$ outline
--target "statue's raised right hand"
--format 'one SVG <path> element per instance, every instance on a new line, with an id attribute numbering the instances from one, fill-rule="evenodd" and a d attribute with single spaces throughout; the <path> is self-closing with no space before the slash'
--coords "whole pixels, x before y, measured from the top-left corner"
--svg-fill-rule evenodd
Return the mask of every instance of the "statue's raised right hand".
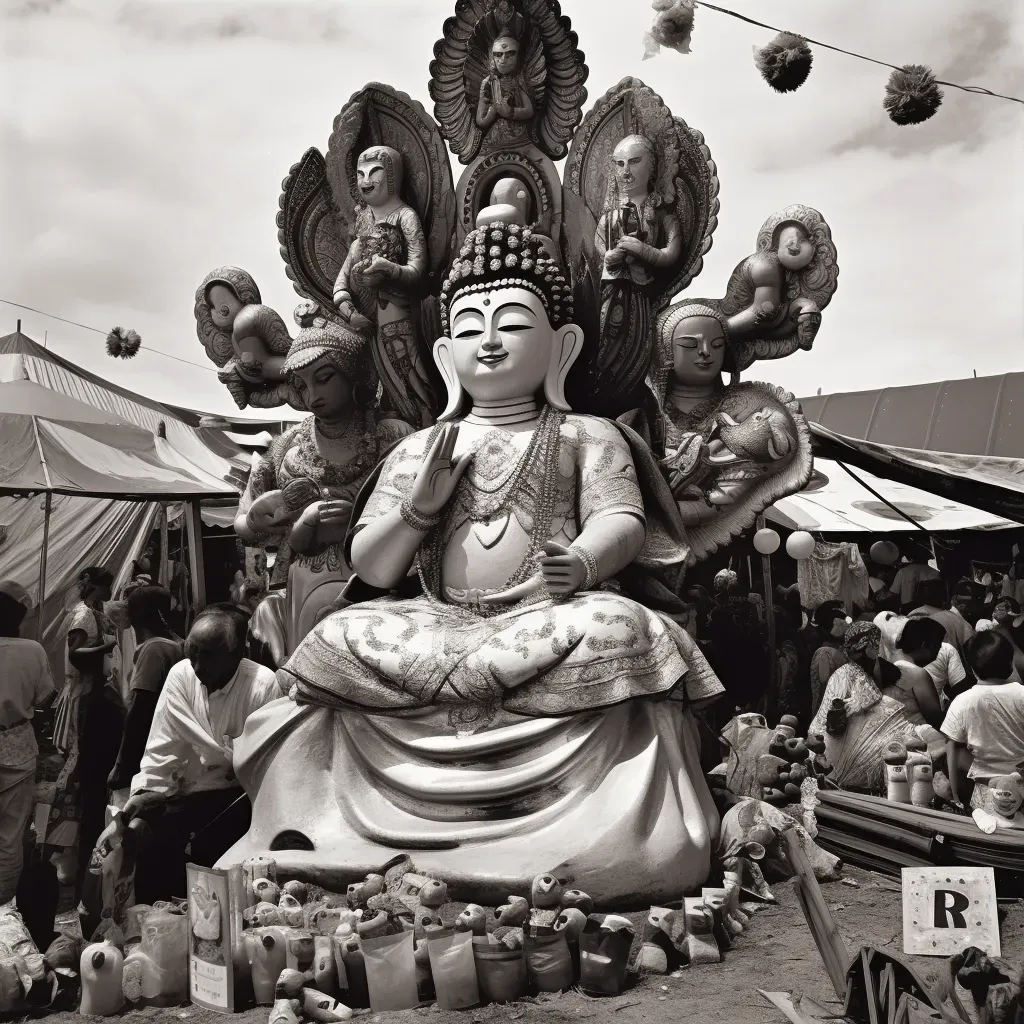
<path id="1" fill-rule="evenodd" d="M 425 517 L 431 517 L 439 514 L 454 493 L 459 481 L 472 462 L 473 452 L 468 452 L 455 460 L 453 455 L 459 431 L 458 424 L 446 424 L 438 434 L 427 453 L 420 470 L 409 494 L 409 500 L 416 512 Z"/>

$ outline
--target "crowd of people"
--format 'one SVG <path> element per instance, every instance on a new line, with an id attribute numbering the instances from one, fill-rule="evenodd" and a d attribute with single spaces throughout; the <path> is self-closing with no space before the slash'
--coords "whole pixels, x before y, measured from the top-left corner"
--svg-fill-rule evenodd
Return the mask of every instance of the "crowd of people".
<path id="1" fill-rule="evenodd" d="M 45 649 L 35 640 L 19 636 L 33 604 L 27 590 L 12 581 L 0 582 L 0 903 L 32 901 L 32 886 L 73 887 L 76 901 L 81 899 L 98 852 L 107 853 L 120 835 L 135 839 L 135 901 L 148 904 L 184 896 L 187 861 L 210 866 L 249 829 L 251 803 L 232 773 L 232 747 L 251 712 L 282 695 L 273 671 L 247 658 L 250 609 L 231 603 L 209 605 L 195 616 L 184 638 L 172 626 L 172 592 L 140 575 L 111 603 L 114 575 L 104 567 L 88 567 L 79 574 L 77 599 L 66 616 L 63 681 L 55 681 Z M 129 629 L 130 643 L 117 641 Z"/>

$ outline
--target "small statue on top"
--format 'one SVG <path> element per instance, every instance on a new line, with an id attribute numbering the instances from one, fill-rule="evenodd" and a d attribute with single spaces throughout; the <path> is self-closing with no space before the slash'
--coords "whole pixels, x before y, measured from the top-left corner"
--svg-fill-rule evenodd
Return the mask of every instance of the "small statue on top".
<path id="1" fill-rule="evenodd" d="M 523 26 L 523 18 L 517 15 L 515 20 L 503 28 L 502 34 L 492 43 L 487 75 L 481 83 L 476 114 L 476 124 L 484 133 L 490 133 L 489 141 L 509 145 L 529 140 L 528 126 L 534 115 L 534 106 L 528 87 L 520 70 L 521 35 Z M 491 129 L 500 121 L 500 126 L 491 133 Z M 513 34 L 518 27 L 519 35 Z"/>

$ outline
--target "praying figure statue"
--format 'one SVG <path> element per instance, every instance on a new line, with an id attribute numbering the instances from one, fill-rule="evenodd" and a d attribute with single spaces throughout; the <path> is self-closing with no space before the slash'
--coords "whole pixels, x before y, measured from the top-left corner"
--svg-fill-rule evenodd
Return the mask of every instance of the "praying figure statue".
<path id="1" fill-rule="evenodd" d="M 723 370 L 734 374 L 743 359 L 732 339 L 725 315 L 710 306 L 683 301 L 667 310 L 658 320 L 656 353 L 652 381 L 664 414 L 667 456 L 662 462 L 697 558 L 705 556 L 753 524 L 757 516 L 774 501 L 805 486 L 812 471 L 809 430 L 794 396 L 769 383 L 724 383 Z"/>
<path id="2" fill-rule="evenodd" d="M 665 899 L 702 885 L 718 820 L 702 771 L 693 713 L 723 690 L 690 636 L 673 620 L 623 596 L 615 577 L 626 568 L 684 563 L 689 555 L 672 501 L 650 452 L 627 427 L 568 409 L 564 381 L 583 344 L 565 276 L 526 227 L 494 222 L 469 234 L 440 292 L 443 335 L 433 348 L 449 397 L 438 424 L 401 440 L 363 491 L 347 546 L 360 586 L 380 595 L 341 607 L 314 626 L 278 674 L 292 695 L 251 716 L 236 747 L 235 771 L 253 797 L 253 826 L 224 864 L 272 850 L 280 872 L 339 883 L 360 878 L 401 849 L 412 851 L 419 870 L 448 879 L 453 898 L 500 899 L 509 891 L 526 891 L 537 872 L 566 873 L 601 905 Z"/>
<path id="3" fill-rule="evenodd" d="M 657 153 L 651 141 L 642 135 L 630 135 L 620 141 L 613 151 L 605 209 L 597 225 L 596 250 L 603 262 L 599 343 L 597 353 L 597 373 L 612 381 L 626 394 L 633 394 L 650 367 L 653 343 L 652 302 L 657 273 L 671 269 L 681 258 L 682 228 L 671 206 L 664 204 L 658 188 Z"/>
<path id="4" fill-rule="evenodd" d="M 401 154 L 388 146 L 374 146 L 360 154 L 356 168 L 358 194 L 365 205 L 358 213 L 355 238 L 335 282 L 333 299 L 343 319 L 357 330 L 375 330 L 373 357 L 379 375 L 398 418 L 422 427 L 433 421 L 437 400 L 424 364 L 414 313 L 414 300 L 426 274 L 427 246 L 419 215 L 401 196 L 404 170 Z"/>
<path id="5" fill-rule="evenodd" d="M 528 127 L 534 116 L 534 107 L 526 81 L 520 71 L 520 40 L 511 31 L 505 31 L 492 43 L 488 68 L 488 73 L 481 83 L 475 120 L 488 142 L 489 146 L 514 146 L 529 140 Z"/>

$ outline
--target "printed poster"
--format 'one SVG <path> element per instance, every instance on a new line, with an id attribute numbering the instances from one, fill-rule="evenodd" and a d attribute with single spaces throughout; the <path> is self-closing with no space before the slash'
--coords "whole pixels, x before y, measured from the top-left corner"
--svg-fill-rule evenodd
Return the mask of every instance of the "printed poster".
<path id="1" fill-rule="evenodd" d="M 231 912 L 232 904 L 229 872 L 188 864 L 187 879 L 189 910 L 189 986 L 191 1002 L 214 1011 L 234 1013 L 235 1004 Z"/>

